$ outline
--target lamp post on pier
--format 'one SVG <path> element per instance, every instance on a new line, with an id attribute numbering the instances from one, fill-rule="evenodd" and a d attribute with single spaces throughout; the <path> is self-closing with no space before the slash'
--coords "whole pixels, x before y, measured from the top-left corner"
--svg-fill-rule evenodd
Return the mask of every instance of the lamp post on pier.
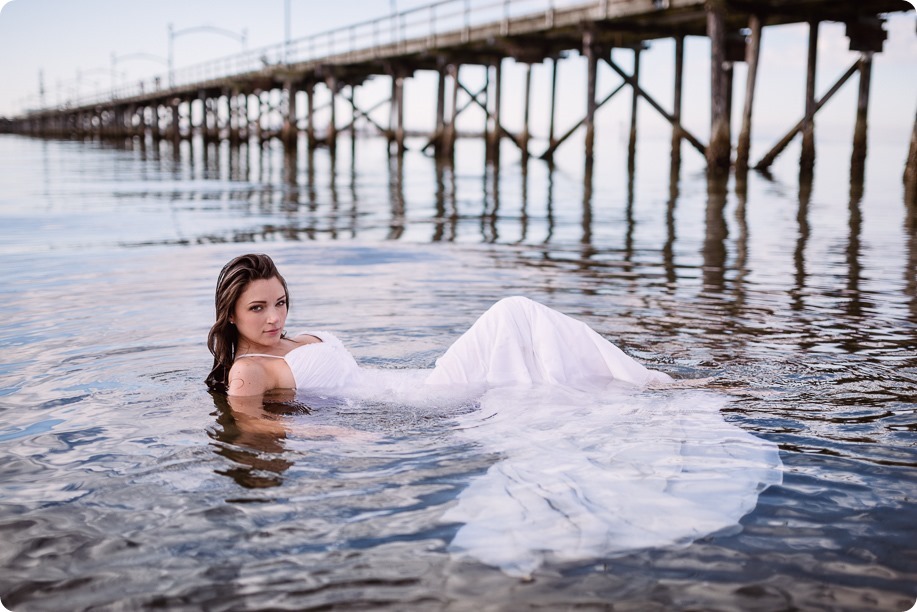
<path id="1" fill-rule="evenodd" d="M 168 53 L 168 58 L 169 86 L 174 87 L 174 39 L 180 36 L 200 32 L 207 32 L 220 35 L 231 38 L 240 42 L 243 52 L 246 48 L 247 34 L 247 30 L 244 29 L 239 33 L 219 27 L 206 25 L 189 27 L 179 30 L 175 30 L 173 24 L 169 22 L 168 27 L 169 38 Z"/>
<path id="2" fill-rule="evenodd" d="M 397 11 L 397 0 L 390 0 L 391 18 L 392 40 L 393 46 L 397 41 L 398 18 Z"/>
<path id="3" fill-rule="evenodd" d="M 292 38 L 291 29 L 292 16 L 291 9 L 292 0 L 284 0 L 284 35 L 283 58 L 283 64 L 289 64 L 289 51 Z"/>
<path id="4" fill-rule="evenodd" d="M 284 0 L 284 22 L 285 26 L 284 33 L 284 43 L 283 60 L 284 64 L 289 64 L 289 49 L 291 38 L 291 0 Z"/>

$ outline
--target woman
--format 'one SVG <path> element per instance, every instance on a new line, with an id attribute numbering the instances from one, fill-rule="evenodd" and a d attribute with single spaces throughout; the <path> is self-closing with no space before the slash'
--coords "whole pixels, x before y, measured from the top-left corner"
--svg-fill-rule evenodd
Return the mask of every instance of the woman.
<path id="1" fill-rule="evenodd" d="M 231 260 L 220 273 L 215 294 L 216 319 L 207 341 L 215 362 L 206 383 L 212 390 L 224 392 L 231 397 L 257 397 L 273 390 L 285 389 L 314 394 L 345 393 L 363 385 L 372 375 L 360 368 L 341 342 L 330 332 L 309 331 L 290 337 L 283 331 L 290 304 L 287 284 L 268 255 L 247 254 Z M 436 386 L 487 387 L 523 384 L 603 385 L 615 380 L 639 386 L 672 382 L 668 375 L 645 368 L 581 322 L 521 296 L 499 300 L 437 360 L 436 367 L 425 375 L 423 384 Z"/>
<path id="2" fill-rule="evenodd" d="M 455 435 L 500 458 L 482 474 L 475 476 L 444 514 L 442 520 L 460 525 L 448 547 L 449 553 L 498 567 L 511 576 L 529 577 L 546 559 L 569 560 L 596 559 L 641 548 L 683 545 L 716 531 L 740 529 L 739 520 L 754 508 L 761 490 L 782 480 L 777 445 L 759 439 L 723 419 L 724 395 L 678 388 L 669 376 L 643 367 L 584 324 L 526 298 L 514 297 L 498 301 L 438 359 L 433 371 L 362 369 L 334 335 L 316 330 L 288 338 L 283 331 L 290 302 L 285 281 L 267 255 L 244 255 L 229 262 L 220 274 L 216 292 L 216 320 L 208 340 L 215 362 L 207 384 L 226 393 L 235 428 L 246 435 L 284 434 L 288 425 L 269 416 L 263 400 L 294 395 L 397 399 L 400 406 L 417 402 L 438 407 L 458 395 L 475 397 L 477 409 L 456 415 Z M 371 441 L 364 432 L 310 424 L 299 435 Z M 668 387 L 657 393 L 634 392 L 656 382 Z"/>

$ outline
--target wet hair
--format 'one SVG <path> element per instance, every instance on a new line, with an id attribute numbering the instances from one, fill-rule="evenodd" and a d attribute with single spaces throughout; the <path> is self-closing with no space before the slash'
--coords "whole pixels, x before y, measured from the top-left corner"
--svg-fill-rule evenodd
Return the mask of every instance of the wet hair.
<path id="1" fill-rule="evenodd" d="M 238 299 L 252 281 L 276 278 L 281 282 L 286 296 L 287 305 L 289 308 L 289 293 L 286 282 L 280 274 L 271 258 L 264 254 L 247 254 L 235 258 L 224 266 L 218 277 L 215 294 L 215 322 L 211 328 L 207 340 L 208 348 L 214 357 L 213 367 L 205 382 L 211 391 L 225 393 L 227 389 L 229 371 L 235 359 L 239 336 L 237 328 L 231 321 Z"/>

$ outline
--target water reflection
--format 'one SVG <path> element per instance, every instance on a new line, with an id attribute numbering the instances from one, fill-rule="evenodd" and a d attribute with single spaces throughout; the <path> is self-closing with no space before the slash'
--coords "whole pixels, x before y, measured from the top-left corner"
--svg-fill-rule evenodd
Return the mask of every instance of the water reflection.
<path id="1" fill-rule="evenodd" d="M 727 202 L 728 189 L 727 191 L 728 177 L 720 176 L 715 173 L 710 173 L 707 178 L 706 231 L 702 249 L 703 265 L 702 272 L 703 286 L 707 291 L 721 292 L 725 291 L 725 279 L 727 256 L 726 241 L 729 235 L 724 213 Z"/>
<path id="2" fill-rule="evenodd" d="M 677 236 L 676 229 L 676 205 L 679 197 L 680 189 L 681 159 L 680 152 L 681 144 L 679 138 L 674 137 L 670 160 L 668 197 L 666 203 L 665 223 L 666 227 L 666 237 L 662 252 L 662 259 L 666 277 L 666 286 L 672 291 L 675 287 L 676 282 L 675 253 L 675 244 Z"/>
<path id="3" fill-rule="evenodd" d="M 405 228 L 405 213 L 406 209 L 404 187 L 404 155 L 397 155 L 389 158 L 389 198 L 391 209 L 391 216 L 389 224 L 389 230 L 386 238 L 390 240 L 397 240 L 403 235 Z M 354 205 L 356 205 L 356 192 L 354 192 Z"/>
<path id="4" fill-rule="evenodd" d="M 216 426 L 208 430 L 208 434 L 214 441 L 215 453 L 233 463 L 233 467 L 216 470 L 217 473 L 231 478 L 239 485 L 248 489 L 256 489 L 280 486 L 283 482 L 282 474 L 293 466 L 293 462 L 284 456 L 285 447 L 286 430 L 281 422 L 264 418 L 258 422 L 245 415 L 233 410 L 226 397 L 219 394 L 212 394 L 215 408 Z"/>
<path id="5" fill-rule="evenodd" d="M 831 218 L 811 219 L 811 203 L 816 186 L 814 173 L 800 171 L 794 224 L 768 226 L 752 219 L 782 196 L 783 185 L 769 176 L 754 173 L 736 178 L 734 200 L 730 201 L 726 180 L 709 178 L 704 187 L 702 231 L 690 225 L 698 202 L 697 175 L 682 179 L 683 163 L 680 139 L 673 139 L 668 168 L 645 163 L 637 173 L 638 158 L 659 159 L 655 152 L 629 151 L 618 158 L 628 174 L 619 182 L 600 157 L 584 158 L 580 173 L 531 160 L 468 164 L 460 152 L 450 161 L 410 151 L 399 156 L 386 153 L 384 139 L 369 138 L 342 149 L 299 147 L 285 149 L 274 141 L 159 140 L 152 143 L 137 138 L 100 145 L 136 154 L 137 162 L 129 196 L 144 200 L 143 208 L 150 211 L 165 201 L 161 235 L 148 231 L 142 240 L 118 239 L 124 245 L 355 239 L 531 245 L 549 262 L 577 258 L 575 268 L 583 272 L 615 262 L 627 275 L 657 256 L 667 287 L 674 290 L 699 272 L 705 292 L 732 294 L 731 311 L 740 312 L 745 306 L 745 284 L 757 274 L 789 264 L 791 271 L 781 283 L 790 300 L 787 306 L 804 318 L 812 303 L 811 296 L 824 290 L 822 263 L 810 264 L 810 252 L 822 252 L 822 244 L 812 245 L 813 231 Z M 865 164 L 850 164 L 845 259 L 829 263 L 844 265 L 844 309 L 849 317 L 862 317 L 875 305 L 864 300 L 864 232 Z M 907 295 L 913 295 L 914 210 L 907 206 L 903 246 L 904 288 Z M 649 213 L 657 195 L 644 185 L 659 185 L 659 213 Z M 118 167 L 119 173 L 130 169 L 128 160 Z M 55 162 L 43 161 L 46 175 Z M 817 201 L 832 201 L 829 193 Z M 773 244 L 764 251 L 757 244 Z M 783 241 L 781 233 L 796 240 Z"/>
<path id="6" fill-rule="evenodd" d="M 796 218 L 797 224 L 797 238 L 793 258 L 795 269 L 795 284 L 791 292 L 792 299 L 791 306 L 794 310 L 801 312 L 805 310 L 806 306 L 805 298 L 807 277 L 806 268 L 806 249 L 810 234 L 810 228 L 808 218 L 812 187 L 812 177 L 808 174 L 808 180 L 800 179 L 798 194 L 798 205 Z"/>
<path id="7" fill-rule="evenodd" d="M 912 319 L 917 322 L 917 202 L 906 203 L 906 216 L 904 222 L 904 228 L 906 244 L 906 262 L 904 266 L 904 277 L 903 282 L 905 294 L 909 297 L 909 307 Z"/>

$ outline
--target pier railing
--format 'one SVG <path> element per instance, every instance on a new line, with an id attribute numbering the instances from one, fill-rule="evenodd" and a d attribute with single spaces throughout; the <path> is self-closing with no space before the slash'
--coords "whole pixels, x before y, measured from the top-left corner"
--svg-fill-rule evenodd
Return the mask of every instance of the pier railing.
<path id="1" fill-rule="evenodd" d="M 439 37 L 460 35 L 466 40 L 473 28 L 488 24 L 499 27 L 501 35 L 509 35 L 514 20 L 544 17 L 546 28 L 551 26 L 556 10 L 594 11 L 599 18 L 608 10 L 609 0 L 595 0 L 588 2 L 573 0 L 440 0 L 389 15 L 328 30 L 289 41 L 247 50 L 241 53 L 206 61 L 128 84 L 112 87 L 58 104 L 33 109 L 29 112 L 50 110 L 60 108 L 79 108 L 101 103 L 147 95 L 238 76 L 267 72 L 293 65 L 332 63 L 337 59 L 344 61 L 355 52 L 371 52 L 378 58 L 395 57 L 411 44 L 412 49 L 418 45 L 430 49 L 436 48 Z"/>

